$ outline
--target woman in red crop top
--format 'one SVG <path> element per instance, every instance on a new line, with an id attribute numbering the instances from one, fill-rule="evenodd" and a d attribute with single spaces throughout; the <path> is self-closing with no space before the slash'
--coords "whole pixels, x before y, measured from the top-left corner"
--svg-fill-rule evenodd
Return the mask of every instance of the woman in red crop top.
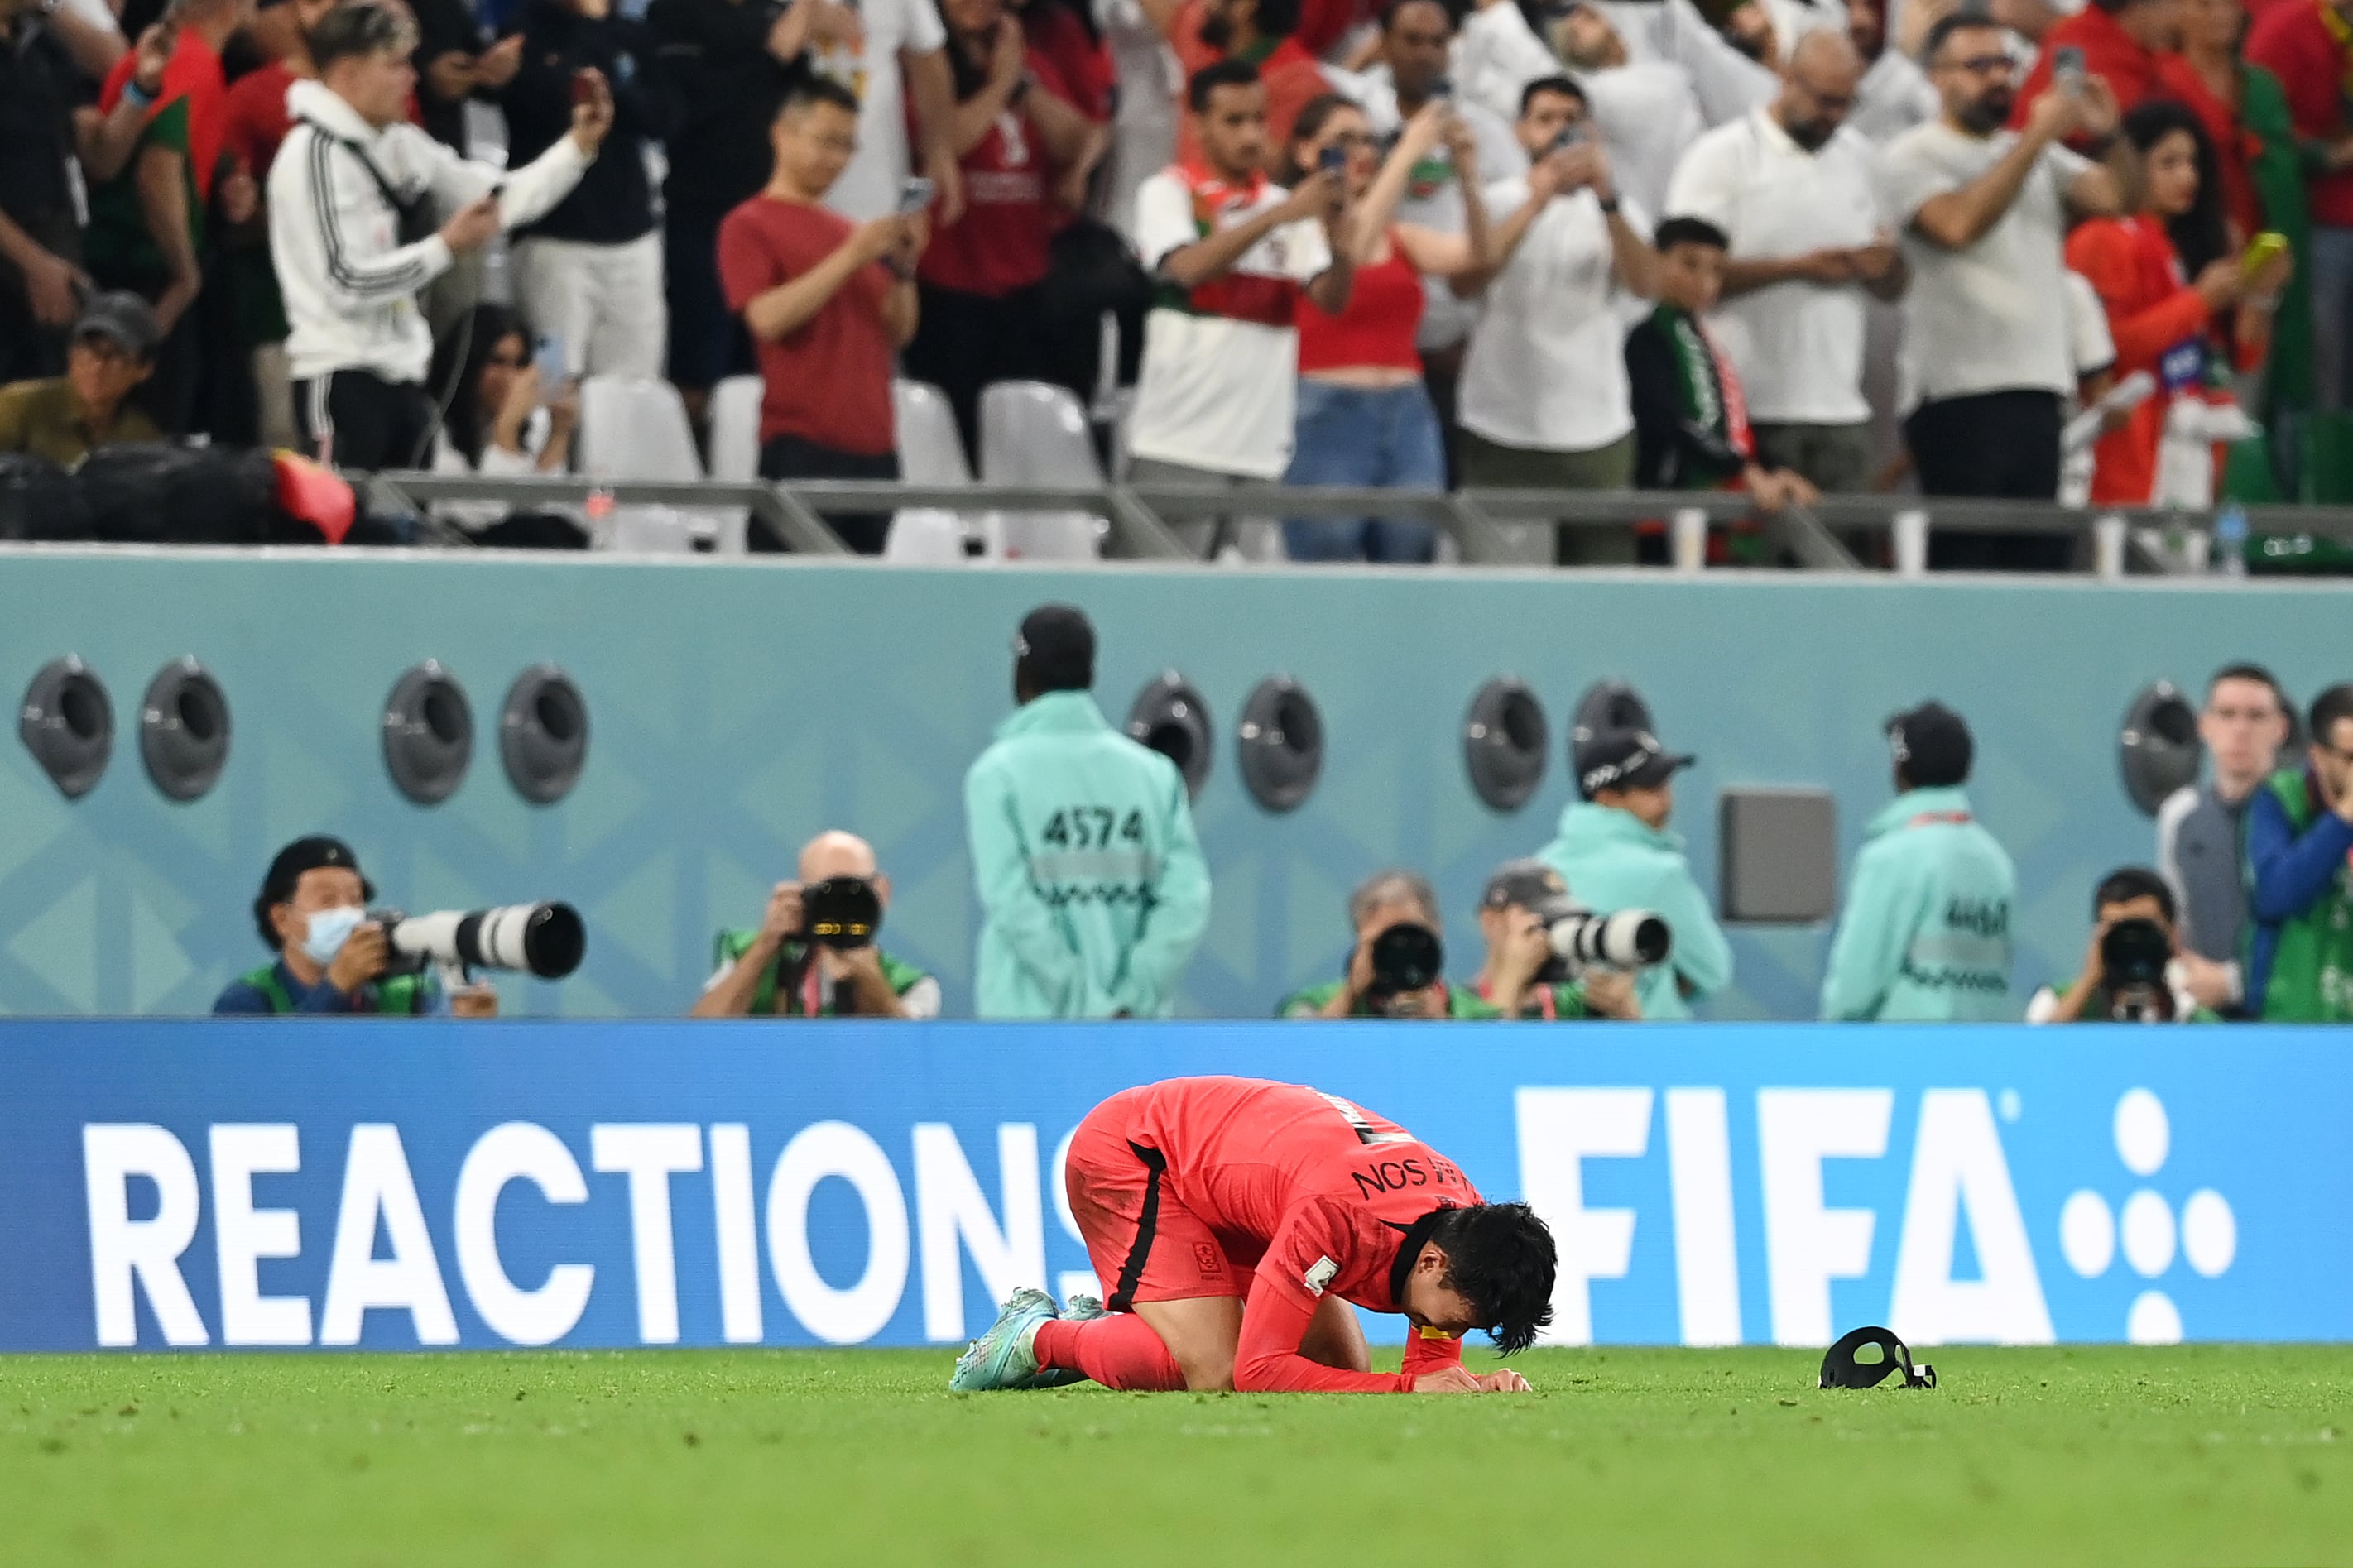
<path id="1" fill-rule="evenodd" d="M 1332 94 L 1309 102 L 1298 117 L 1288 150 L 1293 184 L 1334 151 L 1343 157 L 1349 203 L 1335 241 L 1354 252 L 1355 282 L 1344 310 L 1332 316 L 1303 297 L 1296 311 L 1300 373 L 1294 450 L 1286 483 L 1443 489 L 1444 455 L 1437 416 L 1423 385 L 1416 340 L 1428 278 L 1471 286 L 1491 264 L 1492 234 L 1482 199 L 1472 136 L 1442 102 L 1431 101 L 1405 128 L 1384 163 L 1364 110 L 1345 98 Z M 1401 519 L 1290 519 L 1283 523 L 1288 554 L 1298 561 L 1429 562 L 1436 539 L 1430 525 Z M 1455 163 L 1466 209 L 1465 233 L 1449 234 L 1392 220 L 1412 169 L 1442 150 Z"/>

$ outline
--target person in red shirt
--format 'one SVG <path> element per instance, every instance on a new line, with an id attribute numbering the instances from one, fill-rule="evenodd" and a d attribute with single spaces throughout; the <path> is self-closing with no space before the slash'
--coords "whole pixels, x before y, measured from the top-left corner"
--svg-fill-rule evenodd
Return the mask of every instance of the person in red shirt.
<path id="1" fill-rule="evenodd" d="M 894 354 L 914 336 L 920 313 L 913 276 L 929 231 L 922 212 L 852 223 L 820 205 L 856 152 L 859 102 L 849 89 L 829 77 L 813 74 L 788 90 L 771 128 L 774 171 L 765 190 L 731 211 L 718 229 L 717 268 L 729 309 L 742 316 L 756 348 L 765 387 L 761 414 L 761 474 L 767 479 L 893 479 L 899 477 L 892 386 Z M 835 514 L 827 520 L 850 547 L 862 553 L 881 553 L 889 521 L 888 514 Z M 779 550 L 783 544 L 755 527 L 752 548 Z"/>
<path id="2" fill-rule="evenodd" d="M 959 1391 L 1050 1386 L 1090 1379 L 1114 1388 L 1326 1392 L 1495 1392 L 1525 1390 L 1526 1381 L 1511 1370 L 1474 1376 L 1461 1366 L 1461 1335 L 1484 1328 L 1505 1355 L 1526 1348 L 1550 1320 L 1556 1257 L 1552 1233 L 1525 1204 L 1486 1204 L 1458 1167 L 1391 1121 L 1311 1088 L 1229 1076 L 1179 1079 L 1120 1092 L 1091 1110 L 1071 1138 L 1065 1172 L 1070 1206 L 1099 1277 L 1113 1291 L 1106 1304 L 1075 1297 L 1066 1316 L 1038 1289 L 1017 1290 L 996 1323 L 960 1357 L 950 1385 Z M 1404 1315 L 1413 1326 L 1400 1373 L 1375 1373 L 1351 1305 Z"/>
<path id="3" fill-rule="evenodd" d="M 2015 96 L 2010 129 L 2023 130 L 2034 101 L 2052 88 L 2058 51 L 2071 47 L 2082 51 L 2085 75 L 2103 79 L 2114 93 L 2119 112 L 2153 99 L 2183 100 L 2199 89 L 2195 76 L 2177 52 L 2181 25 L 2178 0 L 2092 0 L 2080 12 L 2057 23 L 2042 37 L 2039 56 Z M 2076 150 L 2098 153 L 2078 142 Z"/>
<path id="4" fill-rule="evenodd" d="M 2097 443 L 2091 500 L 2095 504 L 2144 505 L 2151 501 L 2168 411 L 2178 397 L 2200 398 L 2225 384 L 2230 363 L 2211 363 L 2230 354 L 2250 367 L 2268 335 L 2269 308 L 2287 277 L 2293 259 L 2283 252 L 2250 274 L 2235 247 L 2226 245 L 2220 192 L 2207 184 L 2200 171 L 2212 167 L 2212 153 L 2195 112 L 2178 102 L 2145 102 L 2124 117 L 2123 132 L 2142 161 L 2138 208 L 2128 216 L 2091 219 L 2076 228 L 2066 243 L 2067 266 L 2089 280 L 2105 310 L 2119 377 L 2140 369 L 2157 379 L 2159 390 Z M 2187 277 L 2175 233 L 2191 234 L 2204 256 L 2193 282 Z"/>
<path id="5" fill-rule="evenodd" d="M 996 380 L 1060 380 L 1054 371 L 1042 306 L 1051 237 L 1064 210 L 1077 205 L 1086 171 L 1103 150 L 1105 137 L 1073 103 L 1056 67 L 1026 41 L 1022 22 L 1008 13 L 1004 0 L 939 0 L 956 101 L 949 143 L 958 158 L 965 205 L 957 220 L 938 229 L 918 268 L 921 325 L 906 353 L 908 374 L 941 387 L 954 411 L 967 455 L 977 453 L 977 406 L 982 387 Z"/>
<path id="6" fill-rule="evenodd" d="M 2353 0 L 2277 0 L 2259 12 L 2245 46 L 2246 58 L 2272 71 L 2285 90 L 2291 121 L 2307 166 L 2313 229 L 2306 269 L 2311 295 L 2316 402 L 2326 411 L 2353 406 L 2353 356 L 2346 351 L 2346 335 L 2353 327 L 2353 114 L 2348 113 L 2347 83 L 2353 79 Z"/>
<path id="7" fill-rule="evenodd" d="M 1185 0 L 1169 25 L 1169 38 L 1188 83 L 1200 68 L 1223 58 L 1241 59 L 1255 66 L 1265 91 L 1266 174 L 1279 176 L 1297 118 L 1308 102 L 1335 90 L 1314 54 L 1294 37 L 1301 17 L 1300 0 Z M 1194 164 L 1201 160 L 1193 117 L 1180 118 L 1178 163 Z"/>

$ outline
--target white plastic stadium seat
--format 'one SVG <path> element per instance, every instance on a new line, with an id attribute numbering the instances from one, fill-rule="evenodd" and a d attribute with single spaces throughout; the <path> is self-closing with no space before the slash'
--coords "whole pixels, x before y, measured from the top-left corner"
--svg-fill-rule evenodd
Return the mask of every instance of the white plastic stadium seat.
<path id="1" fill-rule="evenodd" d="M 929 384 L 902 379 L 893 382 L 898 454 L 902 478 L 911 484 L 970 485 L 972 475 L 950 405 L 941 391 Z M 885 560 L 926 564 L 960 563 L 969 558 L 970 542 L 980 540 L 985 554 L 1000 554 L 1001 531 L 995 513 L 961 513 L 938 508 L 906 508 L 895 512 L 883 552 Z"/>
<path id="2" fill-rule="evenodd" d="M 712 390 L 707 408 L 709 419 L 709 469 L 712 479 L 751 483 L 758 479 L 760 408 L 765 390 L 761 376 L 753 374 L 724 378 Z M 715 548 L 720 554 L 744 554 L 749 511 L 731 510 L 722 515 Z"/>
<path id="3" fill-rule="evenodd" d="M 705 478 L 684 406 L 672 384 L 655 379 L 588 376 L 581 385 L 578 460 L 583 473 L 596 479 L 698 481 Z M 691 547 L 693 535 L 717 535 L 724 531 L 727 509 L 702 508 L 671 509 L 683 521 L 684 532 L 674 526 L 627 516 L 649 510 L 635 506 L 616 508 L 613 529 L 593 542 L 599 547 L 639 550 Z M 680 547 L 670 542 L 682 536 L 691 542 Z"/>
<path id="4" fill-rule="evenodd" d="M 982 392 L 979 413 L 982 479 L 991 483 L 1100 484 L 1103 479 L 1083 407 L 1066 388 L 1043 383 L 1017 381 L 994 384 Z M 1091 512 L 1005 512 L 1005 552 L 1008 557 L 1051 560 L 1097 559 L 1108 524 Z"/>

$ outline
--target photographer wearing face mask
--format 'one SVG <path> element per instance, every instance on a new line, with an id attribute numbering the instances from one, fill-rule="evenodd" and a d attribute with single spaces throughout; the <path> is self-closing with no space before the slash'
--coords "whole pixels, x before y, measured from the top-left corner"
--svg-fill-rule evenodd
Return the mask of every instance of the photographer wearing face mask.
<path id="1" fill-rule="evenodd" d="M 1437 893 L 1427 879 L 1409 870 L 1385 870 L 1368 879 L 1350 896 L 1348 913 L 1356 941 L 1343 979 L 1293 992 L 1278 1005 L 1277 1016 L 1285 1019 L 1352 1017 L 1493 1019 L 1503 1016 L 1473 992 L 1443 980 Z"/>
<path id="2" fill-rule="evenodd" d="M 497 994 L 489 985 L 472 985 L 447 994 L 432 971 L 389 975 L 394 957 L 382 925 L 366 918 L 365 906 L 375 895 L 347 844 L 332 837 L 313 835 L 287 845 L 273 860 L 253 908 L 263 944 L 279 950 L 278 961 L 231 982 L 213 1005 L 214 1015 L 306 1016 L 344 1015 L 496 1016 Z"/>
<path id="3" fill-rule="evenodd" d="M 723 931 L 717 941 L 718 967 L 688 1016 L 707 1018 L 756 1016 L 810 1017 L 850 1016 L 906 1018 L 936 1018 L 941 1007 L 937 979 L 884 953 L 874 943 L 890 895 L 890 879 L 880 873 L 871 846 L 853 834 L 836 830 L 819 834 L 800 851 L 797 880 L 777 884 L 757 931 Z"/>
<path id="4" fill-rule="evenodd" d="M 1557 870 L 1533 858 L 1506 861 L 1489 878 L 1477 917 L 1486 946 L 1485 960 L 1472 990 L 1505 1018 L 1567 1022 L 1600 1018 L 1638 1021 L 1642 1017 L 1631 972 L 1595 965 L 1571 979 L 1567 963 L 1553 952 L 1549 928 L 1553 921 L 1574 909 L 1565 880 Z"/>
<path id="5" fill-rule="evenodd" d="M 2031 1024 L 2078 1022 L 2221 1022 L 2203 998 L 2220 984 L 2220 967 L 2184 950 L 2179 941 L 2176 900 L 2162 876 L 2147 868 L 2127 867 L 2112 872 L 2099 884 L 2094 896 L 2094 925 L 2082 973 L 2062 994 L 2044 986 L 2029 1003 L 2025 1021 Z"/>

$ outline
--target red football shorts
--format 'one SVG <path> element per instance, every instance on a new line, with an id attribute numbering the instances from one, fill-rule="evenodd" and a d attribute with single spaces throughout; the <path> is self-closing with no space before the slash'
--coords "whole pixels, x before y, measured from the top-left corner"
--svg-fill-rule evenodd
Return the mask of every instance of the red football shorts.
<path id="1" fill-rule="evenodd" d="M 1083 1237 L 1111 1311 L 1129 1311 L 1135 1302 L 1249 1296 L 1252 1270 L 1235 1264 L 1210 1228 L 1173 1197 L 1166 1184 L 1166 1158 L 1141 1135 L 1127 1100 L 1141 1090 L 1127 1090 L 1106 1100 L 1088 1114 L 1073 1135 L 1067 1159 L 1066 1182 L 1071 1214 Z"/>

